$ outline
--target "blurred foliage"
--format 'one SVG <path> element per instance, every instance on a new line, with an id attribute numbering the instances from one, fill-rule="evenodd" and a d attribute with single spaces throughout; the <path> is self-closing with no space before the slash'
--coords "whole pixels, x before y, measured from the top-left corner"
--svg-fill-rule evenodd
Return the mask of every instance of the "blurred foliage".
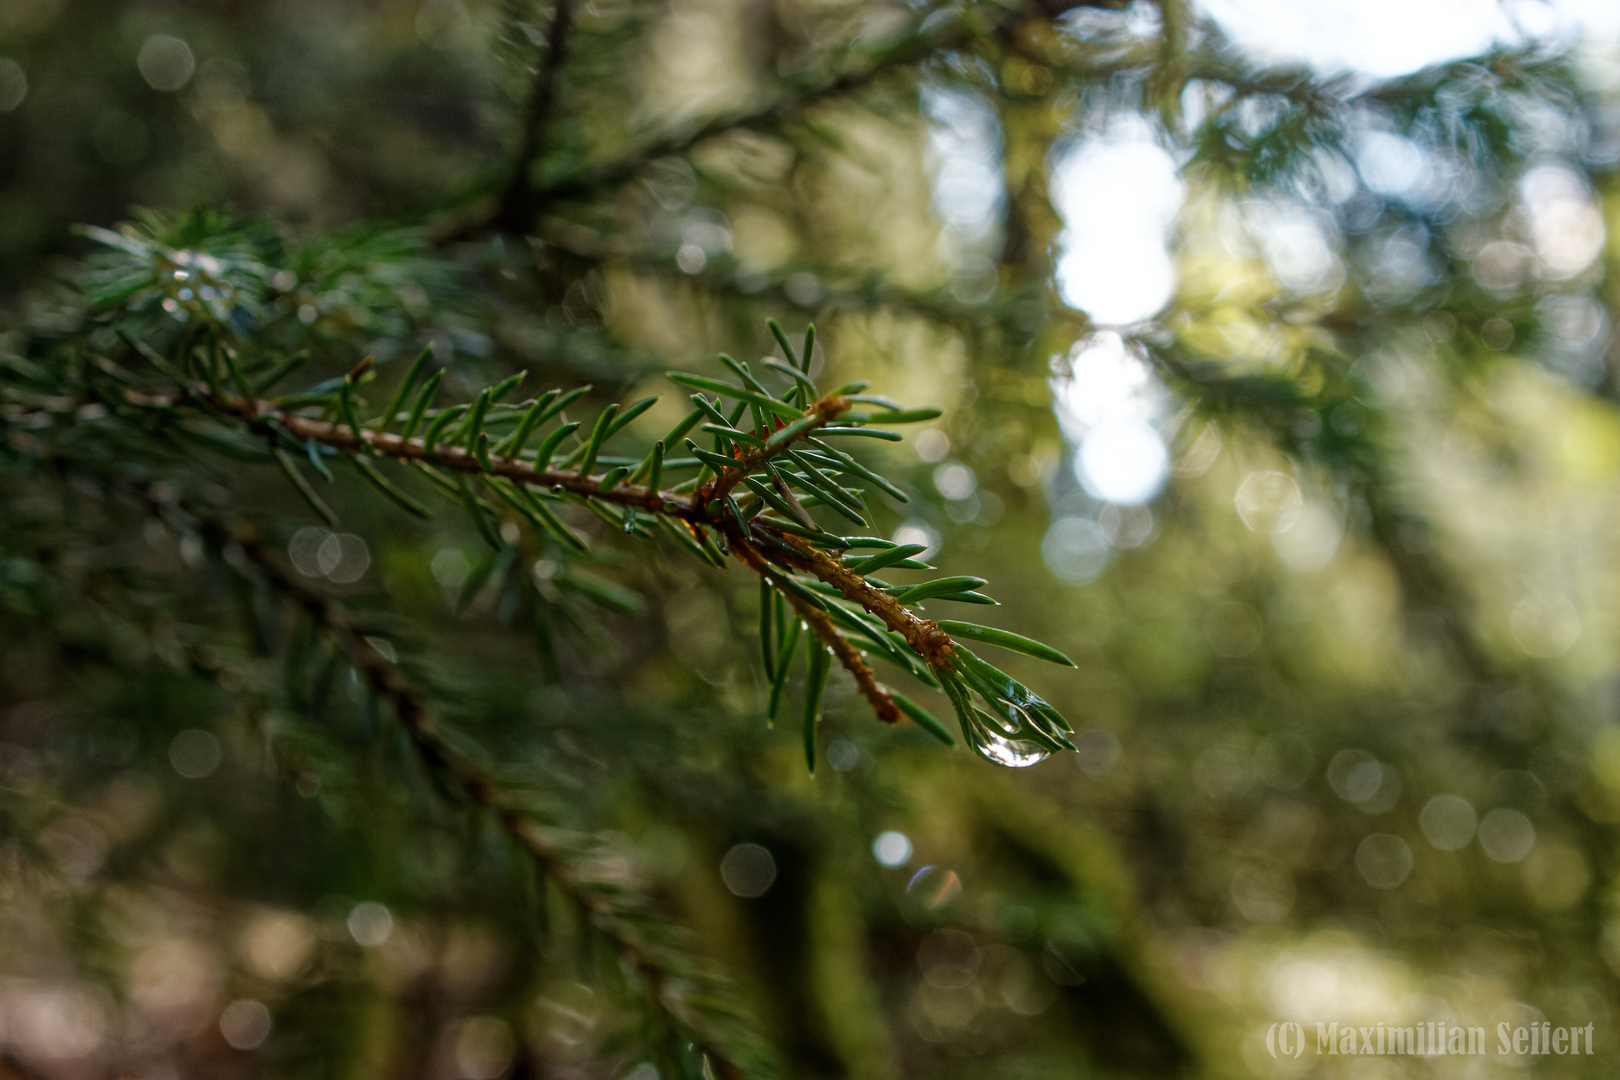
<path id="1" fill-rule="evenodd" d="M 1384 81 L 1258 62 L 1185 4 L 678 2 L 143 4 L 122 0 L 10 0 L 0 5 L 0 940 L 0 1076 L 977 1077 L 1505 1073 L 1527 1061 L 1494 1054 L 1497 1024 L 1594 1027 L 1597 1055 L 1528 1058 L 1548 1075 L 1598 1075 L 1616 1051 L 1620 932 L 1614 877 L 1620 746 L 1615 724 L 1620 448 L 1612 320 L 1620 98 L 1615 56 L 1536 40 Z M 1151 319 L 1106 328 L 1068 302 L 1065 169 L 1124 130 L 1175 167 L 1174 295 Z M 1316 1055 L 1315 1025 L 1444 1022 L 1489 1030 L 1483 1059 Z M 1110 502 L 1087 455 L 1109 418 L 1126 414 L 1165 457 L 1164 483 Z M 955 711 L 970 747 L 1017 741 L 1014 772 L 927 736 Z M 772 434 L 803 413 L 847 436 L 785 448 Z M 1266 1040 L 1281 1020 L 1305 1025 L 1307 1054 L 1278 1061 Z M 864 665 L 924 682 L 902 706 Z"/>

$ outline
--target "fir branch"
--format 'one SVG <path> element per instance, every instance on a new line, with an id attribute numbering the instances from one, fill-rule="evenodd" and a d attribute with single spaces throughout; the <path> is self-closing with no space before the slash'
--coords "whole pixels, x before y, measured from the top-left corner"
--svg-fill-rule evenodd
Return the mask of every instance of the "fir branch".
<path id="1" fill-rule="evenodd" d="M 228 393 L 212 383 L 184 383 L 179 394 L 150 395 L 122 389 L 126 402 L 166 413 L 188 404 L 226 422 L 242 421 L 286 457 L 278 439 L 364 459 L 369 455 L 420 466 L 431 480 L 437 470 L 476 475 L 506 502 L 543 530 L 572 538 L 529 491 L 538 487 L 583 505 L 630 533 L 637 533 L 634 514 L 644 510 L 691 554 L 719 568 L 731 554 L 779 592 L 852 676 L 881 721 L 892 724 L 921 710 L 908 709 L 880 684 L 860 653 L 834 625 L 841 620 L 858 634 L 872 635 L 879 651 L 928 686 L 947 689 L 969 741 L 982 755 L 993 740 L 969 694 L 979 694 L 992 710 L 1005 710 L 1009 698 L 1029 704 L 1028 717 L 1006 712 L 1008 737 L 1029 737 L 1048 751 L 1070 748 L 1063 719 L 1024 686 L 978 661 L 935 623 L 906 608 L 922 600 L 995 603 L 976 590 L 984 580 L 957 575 L 905 587 L 888 586 L 830 557 L 823 548 L 892 547 L 890 542 L 866 536 L 849 542 L 826 531 L 805 511 L 805 504 L 823 504 L 865 525 L 861 495 L 843 486 L 838 475 L 848 473 L 904 497 L 894 485 L 822 439 L 836 435 L 900 436 L 867 423 L 911 423 L 940 415 L 936 409 L 906 409 L 888 398 L 863 394 L 866 383 L 854 383 L 816 398 L 802 410 L 787 403 L 809 394 L 814 384 L 802 371 L 781 400 L 738 362 L 723 357 L 744 385 L 676 371 L 669 378 L 697 391 L 694 410 L 666 439 L 688 431 L 705 414 L 714 420 L 703 427 L 716 440 L 713 452 L 685 441 L 704 472 L 669 493 L 655 487 L 657 468 L 649 468 L 647 487 L 625 482 L 642 470 L 614 460 L 599 477 L 589 473 L 607 436 L 617 429 L 618 405 L 605 408 L 567 462 L 579 461 L 574 469 L 548 465 L 559 438 L 580 426 L 571 422 L 548 435 L 534 462 L 491 452 L 484 425 L 493 391 L 484 389 L 464 426 L 442 442 L 434 435 L 465 406 L 444 410 L 421 439 L 386 432 L 347 407 L 337 421 L 302 415 L 273 402 Z M 825 601 L 794 574 L 814 577 L 817 587 L 858 606 L 884 631 Z M 464 480 L 460 499 L 491 546 L 501 547 Z M 389 496 L 417 514 L 424 509 L 377 475 Z M 909 563 L 902 558 L 865 560 L 865 570 Z M 753 433 L 735 426 L 749 409 L 760 428 Z M 650 397 L 624 410 L 627 418 L 651 406 Z M 784 337 L 782 345 L 799 369 L 806 365 Z M 747 513 L 733 494 L 744 483 Z M 765 509 L 776 510 L 794 521 L 763 517 Z M 899 648 L 901 643 L 924 662 L 920 668 Z M 722 399 L 736 402 L 729 416 L 717 406 Z M 805 442 L 815 445 L 813 454 L 795 448 Z M 537 401 L 523 415 L 546 408 Z M 917 721 L 937 735 L 937 724 Z M 853 412 L 855 403 L 877 411 Z M 662 461 L 659 442 L 651 461 Z"/>

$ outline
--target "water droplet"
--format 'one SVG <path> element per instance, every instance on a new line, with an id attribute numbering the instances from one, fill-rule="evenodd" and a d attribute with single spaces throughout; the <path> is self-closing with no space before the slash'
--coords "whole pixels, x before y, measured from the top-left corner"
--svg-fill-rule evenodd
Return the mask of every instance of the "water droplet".
<path id="1" fill-rule="evenodd" d="M 1050 756 L 1050 751 L 1036 742 L 1024 740 L 1006 739 L 992 732 L 984 732 L 979 746 L 988 758 L 1002 765 L 1014 768 L 1022 768 L 1036 764 Z"/>
<path id="2" fill-rule="evenodd" d="M 1021 705 L 1004 698 L 997 702 L 997 713 L 1004 711 L 1018 720 L 1015 726 L 1005 715 L 994 715 L 975 708 L 973 728 L 977 746 L 991 760 L 1008 767 L 1021 768 L 1033 765 L 1047 758 L 1051 752 L 1047 747 L 1038 742 L 1017 737 L 1031 730 L 1033 724 L 1028 714 Z"/>

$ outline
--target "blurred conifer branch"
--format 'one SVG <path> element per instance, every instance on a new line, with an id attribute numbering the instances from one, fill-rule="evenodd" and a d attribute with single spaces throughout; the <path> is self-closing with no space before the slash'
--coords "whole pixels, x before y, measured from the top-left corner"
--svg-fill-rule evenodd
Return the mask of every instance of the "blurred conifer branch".
<path id="1" fill-rule="evenodd" d="M 943 7 L 886 46 L 849 59 L 837 56 L 828 66 L 835 73 L 812 72 L 789 82 L 780 97 L 765 106 L 713 116 L 660 136 L 649 137 L 639 145 L 606 162 L 579 165 L 555 175 L 533 178 L 534 157 L 540 149 L 536 123 L 527 126 L 515 159 L 519 175 L 500 200 L 451 223 L 438 234 L 441 240 L 465 240 L 491 227 L 523 231 L 534 228 L 536 215 L 545 202 L 595 194 L 630 180 L 654 161 L 684 153 L 710 138 L 743 129 L 768 128 L 800 116 L 814 105 L 864 88 L 897 69 L 926 62 L 941 50 L 963 40 L 967 34 L 957 14 Z M 553 91 L 541 91 L 554 78 L 553 61 L 544 60 L 536 80 L 535 99 L 550 103 Z M 562 0 L 552 29 L 567 23 L 568 4 Z M 560 55 L 560 50 L 548 52 L 548 56 Z"/>
<path id="2" fill-rule="evenodd" d="M 680 948 L 677 932 L 655 915 L 648 900 L 627 883 L 592 875 L 587 868 L 595 849 L 590 837 L 540 822 L 533 797 L 498 780 L 450 737 L 422 695 L 394 660 L 330 598 L 302 584 L 262 543 L 252 525 L 224 522 L 180 504 L 162 490 L 146 493 L 146 501 L 177 532 L 196 536 L 227 562 L 256 577 L 271 594 L 304 614 L 321 635 L 331 641 L 377 699 L 387 703 L 429 772 L 438 777 L 444 790 L 456 792 L 492 815 L 512 841 L 532 859 L 538 872 L 564 892 L 582 911 L 595 931 L 611 942 L 635 980 L 642 981 L 648 1003 L 670 1019 L 675 1051 L 690 1044 L 707 1064 L 702 1067 L 720 1077 L 771 1076 L 778 1070 L 767 1049 L 753 1033 L 751 1021 L 735 1002 L 733 987 Z M 230 666 L 203 650 L 196 661 L 216 674 Z"/>
<path id="3" fill-rule="evenodd" d="M 521 140 L 511 162 L 512 175 L 495 210 L 494 227 L 513 232 L 522 231 L 535 213 L 535 192 L 530 167 L 545 139 L 549 123 L 557 107 L 560 73 L 566 61 L 569 39 L 573 26 L 575 0 L 556 0 L 551 14 L 544 53 L 539 59 L 533 83 L 521 122 Z"/>

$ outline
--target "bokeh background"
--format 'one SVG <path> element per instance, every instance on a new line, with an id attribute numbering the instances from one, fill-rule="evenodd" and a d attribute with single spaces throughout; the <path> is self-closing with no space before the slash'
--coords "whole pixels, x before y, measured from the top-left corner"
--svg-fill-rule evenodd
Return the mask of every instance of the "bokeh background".
<path id="1" fill-rule="evenodd" d="M 495 235 L 478 216 L 506 177 L 554 13 L 516 0 L 0 1 L 0 353 L 57 316 L 88 242 L 71 227 L 209 207 L 265 223 L 306 260 L 274 286 L 288 324 L 327 375 L 374 351 L 385 373 L 430 341 L 453 394 L 526 370 L 525 390 L 592 383 L 601 403 L 669 392 L 667 367 L 719 373 L 713 353 L 769 354 L 764 318 L 819 326 L 819 370 L 947 415 L 872 455 L 914 498 L 876 507 L 884 536 L 928 544 L 946 572 L 983 574 L 1002 603 L 985 620 L 1052 642 L 1079 666 L 1008 665 L 1075 722 L 1077 751 L 1012 771 L 874 722 L 841 671 L 828 690 L 822 770 L 806 776 L 795 730 L 765 723 L 753 580 L 612 536 L 586 515 L 598 553 L 588 576 L 534 553 L 500 564 L 453 514 L 422 524 L 342 479 L 343 526 L 326 530 L 265 467 L 230 467 L 235 504 L 266 517 L 293 571 L 358 610 L 387 611 L 460 732 L 592 843 L 593 873 L 643 890 L 727 974 L 791 1077 L 1606 1076 L 1620 1053 L 1616 822 L 1620 822 L 1620 417 L 1611 330 L 1620 155 L 1620 7 L 1532 0 L 989 6 L 786 0 L 600 0 L 578 5 L 531 175 L 545 197 L 522 228 Z M 663 1076 L 601 944 L 477 813 L 441 797 L 339 661 L 263 657 L 213 681 L 168 661 L 186 634 L 249 642 L 226 573 L 172 531 L 7 480 L 0 538 L 0 1076 L 633 1077 Z M 1265 1033 L 1282 1021 L 1485 1026 L 1494 1052 L 1483 1058 L 1274 1058 Z M 1596 1057 L 1495 1055 L 1497 1023 L 1595 1026 Z M 165 583 L 145 622 L 109 616 L 96 583 L 120 575 Z M 654 408 L 628 435 L 653 439 L 682 413 L 678 398 Z"/>

